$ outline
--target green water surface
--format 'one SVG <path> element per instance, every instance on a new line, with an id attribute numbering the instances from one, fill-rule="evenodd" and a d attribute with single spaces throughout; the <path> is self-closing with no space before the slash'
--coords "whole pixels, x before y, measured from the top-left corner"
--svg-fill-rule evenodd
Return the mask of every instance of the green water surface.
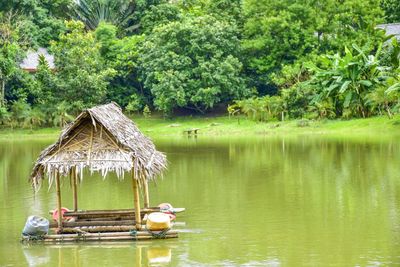
<path id="1" fill-rule="evenodd" d="M 48 217 L 48 211 L 56 207 L 55 190 L 46 183 L 35 197 L 27 180 L 33 163 L 40 152 L 54 140 L 14 140 L 0 141 L 0 266 L 224 266 L 400 266 L 400 142 L 395 138 L 382 141 L 377 138 L 373 140 L 339 139 L 301 136 L 289 138 L 254 137 L 242 138 L 161 138 L 154 140 L 158 149 L 166 153 L 169 161 L 169 169 L 162 180 L 150 185 L 151 204 L 156 205 L 163 202 L 170 202 L 176 207 L 186 207 L 186 213 L 178 215 L 176 228 L 182 232 L 177 239 L 136 242 L 100 243 L 80 243 L 64 245 L 25 245 L 18 241 L 27 217 L 34 214 Z M 120 181 L 111 174 L 104 182 L 98 175 L 85 177 L 79 188 L 79 207 L 85 209 L 132 208 L 133 202 L 130 180 Z M 66 179 L 62 187 L 63 206 L 72 208 L 71 189 Z"/>

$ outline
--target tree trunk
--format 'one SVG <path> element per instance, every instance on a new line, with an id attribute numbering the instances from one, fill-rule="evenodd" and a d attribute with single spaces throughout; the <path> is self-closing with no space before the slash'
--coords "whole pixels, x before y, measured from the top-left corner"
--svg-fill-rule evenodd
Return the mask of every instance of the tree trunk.
<path id="1" fill-rule="evenodd" d="M 5 81 L 3 78 L 1 81 L 1 94 L 0 103 L 0 107 L 3 107 L 5 103 Z"/>

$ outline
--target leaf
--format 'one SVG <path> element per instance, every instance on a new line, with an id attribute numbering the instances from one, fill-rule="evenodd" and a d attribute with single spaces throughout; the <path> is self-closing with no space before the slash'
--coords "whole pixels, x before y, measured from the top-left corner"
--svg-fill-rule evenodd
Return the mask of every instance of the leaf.
<path id="1" fill-rule="evenodd" d="M 333 85 L 329 86 L 328 90 L 327 88 L 328 94 L 329 95 L 331 91 L 332 91 L 340 85 L 336 84 L 331 84 Z"/>
<path id="2" fill-rule="evenodd" d="M 395 83 L 395 84 L 389 87 L 385 92 L 387 94 L 389 94 L 400 89 L 400 83 Z"/>
<path id="3" fill-rule="evenodd" d="M 372 86 L 372 82 L 367 80 L 362 80 L 358 82 L 363 85 L 368 87 Z"/>
<path id="4" fill-rule="evenodd" d="M 345 81 L 342 85 L 339 91 L 340 94 L 344 93 L 347 89 L 351 82 L 352 81 Z"/>
<path id="5" fill-rule="evenodd" d="M 349 106 L 352 99 L 352 93 L 351 91 L 347 93 L 345 97 L 344 104 L 343 103 L 344 108 L 350 107 Z"/>

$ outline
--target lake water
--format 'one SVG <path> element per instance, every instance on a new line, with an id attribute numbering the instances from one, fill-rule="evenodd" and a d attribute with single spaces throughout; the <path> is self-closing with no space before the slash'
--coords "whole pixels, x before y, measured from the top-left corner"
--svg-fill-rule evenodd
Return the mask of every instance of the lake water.
<path id="1" fill-rule="evenodd" d="M 264 137 L 232 138 L 194 138 L 154 139 L 157 148 L 166 153 L 169 161 L 169 169 L 162 180 L 150 185 L 150 200 L 152 205 L 170 201 L 175 207 L 185 207 L 187 212 L 178 215 L 176 228 L 182 231 L 178 239 L 148 241 L 144 242 L 84 243 L 61 245 L 24 245 L 18 241 L 27 217 L 33 214 L 48 217 L 48 211 L 56 207 L 55 188 L 47 189 L 47 182 L 35 197 L 27 180 L 33 163 L 40 152 L 54 140 L 24 140 L 0 141 L 0 266 L 242 266 L 387 266 L 400 265 L 400 140 L 395 138 L 383 141 L 299 136 L 290 138 Z M 104 180 L 97 176 L 86 176 L 79 188 L 79 207 L 83 209 L 133 208 L 133 199 L 130 180 L 120 181 L 113 175 Z M 71 189 L 66 179 L 62 187 L 63 206 L 72 207 Z"/>

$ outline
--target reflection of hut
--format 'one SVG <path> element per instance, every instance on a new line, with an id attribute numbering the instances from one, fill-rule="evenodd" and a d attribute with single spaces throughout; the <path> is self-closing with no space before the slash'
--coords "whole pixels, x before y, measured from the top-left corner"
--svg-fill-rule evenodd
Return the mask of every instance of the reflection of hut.
<path id="1" fill-rule="evenodd" d="M 63 227 L 89 224 L 91 226 L 97 225 L 106 226 L 114 224 L 111 218 L 115 218 L 123 225 L 124 220 L 134 216 L 136 229 L 140 230 L 142 221 L 139 194 L 139 189 L 143 189 L 144 207 L 142 214 L 146 212 L 159 211 L 159 208 L 149 208 L 148 181 L 154 179 L 166 169 L 166 159 L 165 155 L 156 150 L 152 141 L 143 135 L 132 121 L 123 114 L 119 106 L 115 102 L 85 110 L 68 126 L 64 129 L 56 143 L 45 149 L 40 155 L 32 171 L 31 180 L 35 190 L 39 189 L 41 182 L 47 176 L 51 185 L 55 181 L 57 194 L 58 226 L 58 232 L 63 232 Z M 123 180 L 126 170 L 131 173 L 135 210 L 124 210 L 78 211 L 77 190 L 77 183 L 83 179 L 84 169 L 88 169 L 91 173 L 97 171 L 104 177 L 110 172 L 115 172 L 119 178 Z M 73 191 L 74 211 L 65 213 L 64 215 L 76 218 L 76 222 L 63 222 L 63 216 L 61 208 L 60 177 L 70 177 Z M 94 221 L 88 224 L 87 221 L 95 217 Z"/>

